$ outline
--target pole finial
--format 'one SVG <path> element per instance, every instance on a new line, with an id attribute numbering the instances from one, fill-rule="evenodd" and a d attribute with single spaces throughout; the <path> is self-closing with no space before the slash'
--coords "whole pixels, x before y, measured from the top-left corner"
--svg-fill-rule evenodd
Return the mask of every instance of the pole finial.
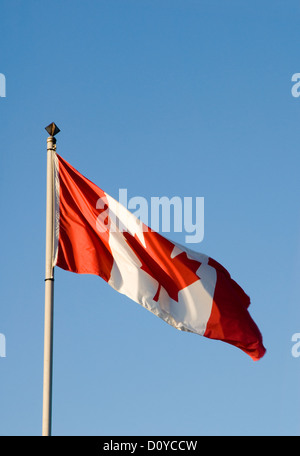
<path id="1" fill-rule="evenodd" d="M 54 136 L 60 132 L 60 130 L 54 122 L 52 122 L 52 123 L 48 125 L 45 129 L 49 134 L 50 136 Z"/>

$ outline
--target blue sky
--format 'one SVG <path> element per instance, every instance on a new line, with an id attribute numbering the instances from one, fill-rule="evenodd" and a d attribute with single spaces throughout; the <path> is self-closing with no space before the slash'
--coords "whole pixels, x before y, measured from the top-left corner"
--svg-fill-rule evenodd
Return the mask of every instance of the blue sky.
<path id="1" fill-rule="evenodd" d="M 6 98 L 0 98 L 1 170 L 1 204 L 0 331 L 6 338 L 6 357 L 0 358 L 0 435 L 41 435 L 42 415 L 46 166 L 46 125 L 55 120 L 61 131 L 57 137 L 58 152 L 77 169 L 116 199 L 120 188 L 128 188 L 128 197 L 179 196 L 205 197 L 205 234 L 202 243 L 188 246 L 207 254 L 222 263 L 251 297 L 250 312 L 262 332 L 268 353 L 257 363 L 235 347 L 176 330 L 111 288 L 101 278 L 72 274 L 57 268 L 55 278 L 53 401 L 53 435 L 300 435 L 300 359 L 292 356 L 292 334 L 300 332 L 300 246 L 299 187 L 300 99 L 292 96 L 292 74 L 300 72 L 299 49 L 300 5 L 295 1 L 251 1 L 141 0 L 81 1 L 2 1 L 0 22 L 1 36 L 0 72 L 6 76 Z M 170 238 L 184 244 L 185 233 L 170 233 Z"/>

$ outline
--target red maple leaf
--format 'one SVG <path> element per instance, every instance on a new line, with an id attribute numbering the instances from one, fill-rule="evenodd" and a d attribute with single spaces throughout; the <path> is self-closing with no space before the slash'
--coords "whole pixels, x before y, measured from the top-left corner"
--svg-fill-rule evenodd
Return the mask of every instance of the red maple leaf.
<path id="1" fill-rule="evenodd" d="M 175 246 L 174 244 L 159 234 L 159 233 L 152 231 L 149 227 L 148 231 L 143 233 L 145 241 L 146 249 L 136 237 L 125 231 L 123 234 L 128 244 L 142 263 L 141 269 L 145 271 L 159 283 L 157 291 L 153 299 L 158 302 L 161 287 L 164 288 L 172 299 L 178 302 L 178 295 L 179 291 L 192 284 L 200 279 L 196 272 L 202 263 L 188 258 L 186 252 L 182 252 L 172 258 L 171 255 Z"/>

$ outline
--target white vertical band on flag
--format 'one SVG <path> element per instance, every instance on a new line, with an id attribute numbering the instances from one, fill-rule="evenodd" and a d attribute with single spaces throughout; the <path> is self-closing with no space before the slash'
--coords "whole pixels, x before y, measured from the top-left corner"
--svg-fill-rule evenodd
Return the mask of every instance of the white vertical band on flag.
<path id="1" fill-rule="evenodd" d="M 189 250 L 173 242 L 174 248 L 171 254 L 171 259 L 185 251 L 189 258 L 202 263 L 196 272 L 199 280 L 180 290 L 178 294 L 178 301 L 174 300 L 162 286 L 157 300 L 153 300 L 160 283 L 141 268 L 142 264 L 128 244 L 122 232 L 118 227 L 126 227 L 131 234 L 139 239 L 140 243 L 146 247 L 144 238 L 143 227 L 134 215 L 113 198 L 106 194 L 109 208 L 109 218 L 114 221 L 114 228 L 109 231 L 109 243 L 114 260 L 109 283 L 113 288 L 141 305 L 172 326 L 182 331 L 187 331 L 203 335 L 212 310 L 214 293 L 217 279 L 216 270 L 208 264 L 209 257 L 203 254 Z"/>
<path id="2" fill-rule="evenodd" d="M 59 169 L 59 164 L 57 154 L 53 151 L 53 157 L 54 191 L 54 234 L 53 257 L 53 267 L 55 267 L 57 262 L 58 253 L 59 233 L 60 210 L 60 192 Z"/>

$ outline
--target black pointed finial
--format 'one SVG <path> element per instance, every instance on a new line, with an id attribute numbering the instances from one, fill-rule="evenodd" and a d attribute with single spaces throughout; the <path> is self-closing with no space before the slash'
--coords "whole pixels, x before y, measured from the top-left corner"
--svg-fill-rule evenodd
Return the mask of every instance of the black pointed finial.
<path id="1" fill-rule="evenodd" d="M 45 128 L 47 132 L 48 132 L 50 136 L 54 136 L 60 132 L 60 130 L 54 122 L 53 122 L 46 127 Z"/>

